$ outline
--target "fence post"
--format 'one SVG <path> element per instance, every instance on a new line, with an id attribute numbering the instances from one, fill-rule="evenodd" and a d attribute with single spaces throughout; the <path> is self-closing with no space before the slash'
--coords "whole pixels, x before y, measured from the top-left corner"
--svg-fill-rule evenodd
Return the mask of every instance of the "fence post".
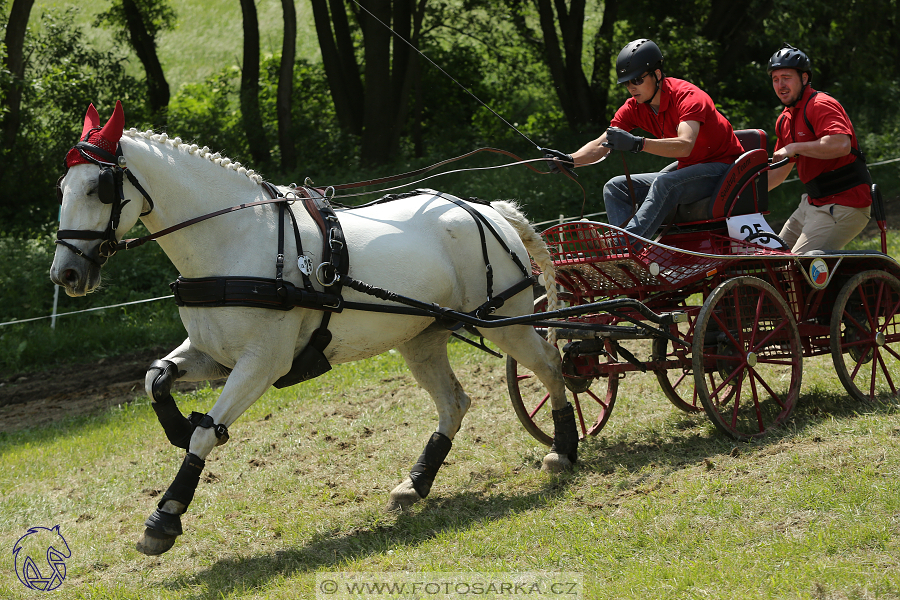
<path id="1" fill-rule="evenodd" d="M 51 329 L 55 329 L 56 318 L 57 316 L 57 311 L 59 292 L 59 286 L 54 284 L 54 292 L 53 305 L 51 317 Z"/>

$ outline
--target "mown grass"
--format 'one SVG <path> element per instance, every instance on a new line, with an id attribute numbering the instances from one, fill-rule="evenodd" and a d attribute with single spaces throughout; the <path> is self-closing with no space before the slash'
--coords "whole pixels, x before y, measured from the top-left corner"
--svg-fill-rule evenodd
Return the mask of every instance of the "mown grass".
<path id="1" fill-rule="evenodd" d="M 896 402 L 861 405 L 848 400 L 825 357 L 805 361 L 804 392 L 792 422 L 763 440 L 741 445 L 719 435 L 702 415 L 685 415 L 667 404 L 652 376 L 630 374 L 622 384 L 613 416 L 601 436 L 582 443 L 579 466 L 571 474 L 555 477 L 538 472 L 545 449 L 525 434 L 508 405 L 503 362 L 461 344 L 451 344 L 452 361 L 474 402 L 429 498 L 406 514 L 383 513 L 388 491 L 403 478 L 435 426 L 433 407 L 394 353 L 338 368 L 319 379 L 263 396 L 231 429 L 233 440 L 210 455 L 196 498 L 184 520 L 186 533 L 169 553 L 155 559 L 138 554 L 132 547 L 144 520 L 178 468 L 182 453 L 167 444 L 146 400 L 44 428 L 0 435 L 0 536 L 10 545 L 30 527 L 59 525 L 73 552 L 59 598 L 313 598 L 316 572 L 576 571 L 584 574 L 585 598 L 900 598 L 900 408 Z M 0 598 L 31 598 L 9 563 L 0 573 Z M 206 410 L 217 396 L 212 388 L 176 397 L 182 410 Z"/>

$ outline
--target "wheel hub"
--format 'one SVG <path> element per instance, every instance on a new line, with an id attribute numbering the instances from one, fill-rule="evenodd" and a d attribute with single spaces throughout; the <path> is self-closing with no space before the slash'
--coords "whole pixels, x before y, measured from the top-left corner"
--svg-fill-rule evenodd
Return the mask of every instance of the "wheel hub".
<path id="1" fill-rule="evenodd" d="M 875 342 L 877 346 L 882 347 L 885 345 L 886 341 L 886 337 L 884 333 L 880 332 L 876 334 L 875 338 Z"/>
<path id="2" fill-rule="evenodd" d="M 568 354 L 565 354 L 562 363 L 562 370 L 564 382 L 567 389 L 574 393 L 584 393 L 591 387 L 594 377 L 585 377 L 577 373 L 577 366 L 574 359 Z"/>
<path id="3" fill-rule="evenodd" d="M 756 352 L 750 351 L 747 355 L 747 362 L 748 366 L 752 368 L 756 366 L 758 362 L 758 357 Z"/>

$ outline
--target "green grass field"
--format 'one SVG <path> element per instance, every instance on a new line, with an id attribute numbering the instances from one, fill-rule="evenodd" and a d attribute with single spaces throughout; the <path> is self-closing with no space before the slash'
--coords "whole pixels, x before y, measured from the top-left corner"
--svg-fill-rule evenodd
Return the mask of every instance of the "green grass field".
<path id="1" fill-rule="evenodd" d="M 584 598 L 900 598 L 900 410 L 896 402 L 862 405 L 847 400 L 826 358 L 806 361 L 803 395 L 791 423 L 763 440 L 739 445 L 717 433 L 702 415 L 681 414 L 663 398 L 652 375 L 629 375 L 620 387 L 618 404 L 603 434 L 581 444 L 579 466 L 570 474 L 552 477 L 538 471 L 545 449 L 526 434 L 509 407 L 502 361 L 460 344 L 451 344 L 451 359 L 474 402 L 430 497 L 407 514 L 384 514 L 388 491 L 405 476 L 435 425 L 433 406 L 394 353 L 336 369 L 322 378 L 281 391 L 270 391 L 231 427 L 232 440 L 211 454 L 195 499 L 184 521 L 186 533 L 168 554 L 150 559 L 132 549 L 144 521 L 180 464 L 182 452 L 167 444 L 146 399 L 47 428 L 0 434 L 0 537 L 9 548 L 30 527 L 59 525 L 73 553 L 57 597 L 78 599 L 219 598 L 314 598 L 316 574 L 347 572 L 577 572 L 584 576 Z M 35 598 L 17 579 L 10 559 L 0 573 L 0 598 Z M 206 410 L 217 394 L 214 389 L 176 396 L 182 410 Z"/>

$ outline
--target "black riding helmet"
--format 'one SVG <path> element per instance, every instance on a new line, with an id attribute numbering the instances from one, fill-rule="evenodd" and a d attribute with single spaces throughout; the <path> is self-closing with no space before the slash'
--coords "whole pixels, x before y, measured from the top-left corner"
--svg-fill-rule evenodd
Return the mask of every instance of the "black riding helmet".
<path id="1" fill-rule="evenodd" d="M 808 56 L 802 51 L 784 42 L 782 47 L 770 58 L 767 69 L 769 76 L 774 70 L 783 69 L 794 69 L 801 73 L 808 73 L 808 78 L 807 83 L 811 82 L 812 77 L 811 62 Z"/>
<path id="2" fill-rule="evenodd" d="M 651 72 L 662 68 L 663 56 L 658 46 L 652 41 L 648 39 L 639 39 L 631 42 L 619 53 L 616 62 L 617 82 L 621 84 L 638 77 L 647 71 Z"/>

